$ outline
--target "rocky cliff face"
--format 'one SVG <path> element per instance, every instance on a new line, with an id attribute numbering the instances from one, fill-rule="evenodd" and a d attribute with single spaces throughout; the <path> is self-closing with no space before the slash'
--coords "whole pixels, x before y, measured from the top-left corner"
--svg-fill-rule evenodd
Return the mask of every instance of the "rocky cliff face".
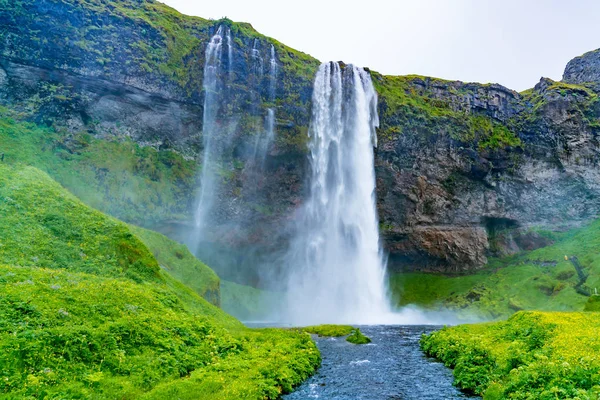
<path id="1" fill-rule="evenodd" d="M 83 133 L 105 141 L 128 141 L 202 165 L 203 68 L 206 44 L 219 25 L 224 25 L 233 32 L 233 81 L 224 100 L 223 121 L 236 121 L 226 143 L 229 149 L 222 162 L 222 185 L 218 197 L 212 247 L 220 252 L 213 265 L 228 278 L 257 284 L 265 271 L 256 270 L 260 259 L 286 247 L 285 227 L 303 197 L 306 171 L 306 133 L 309 121 L 312 78 L 319 62 L 255 32 L 249 25 L 187 17 L 155 1 L 45 0 L 21 0 L 0 6 L 0 103 L 23 118 L 59 131 L 66 149 Z M 384 246 L 390 253 L 390 268 L 464 273 L 484 266 L 489 255 L 503 255 L 544 245 L 546 240 L 529 228 L 541 226 L 553 229 L 595 218 L 600 210 L 600 178 L 597 167 L 598 155 L 600 64 L 597 50 L 569 62 L 562 83 L 543 78 L 534 88 L 519 94 L 499 85 L 453 82 L 418 76 L 390 77 L 371 72 L 378 93 L 381 124 L 376 160 L 377 200 Z M 98 204 L 122 219 L 157 228 L 184 241 L 195 205 L 198 180 L 177 184 L 181 191 L 181 208 L 168 215 L 153 215 L 151 199 L 143 199 L 138 206 L 146 218 L 130 217 L 127 210 L 137 206 L 112 197 L 116 205 Z M 268 108 L 276 108 L 277 137 L 267 156 L 264 173 L 253 177 L 248 149 L 255 139 L 252 127 Z M 267 60 L 270 44 L 275 47 L 280 68 L 275 103 L 268 99 L 268 81 L 253 73 L 251 51 L 257 47 Z M 102 185 L 89 190 L 109 191 Z M 103 176 L 115 171 L 97 170 Z"/>
<path id="2" fill-rule="evenodd" d="M 532 90 L 519 94 L 497 85 L 482 85 L 447 82 L 418 77 L 398 78 L 393 87 L 383 81 L 381 111 L 384 116 L 382 129 L 398 133 L 382 135 L 377 160 L 379 206 L 384 238 L 391 251 L 391 267 L 450 272 L 468 271 L 484 265 L 488 255 L 505 255 L 547 244 L 543 238 L 527 228 L 535 226 L 555 227 L 578 223 L 596 216 L 600 206 L 598 186 L 600 179 L 596 169 L 598 158 L 598 125 L 597 94 L 590 89 L 542 79 Z M 387 102 L 392 89 L 403 91 L 406 97 L 404 104 L 391 108 Z"/>

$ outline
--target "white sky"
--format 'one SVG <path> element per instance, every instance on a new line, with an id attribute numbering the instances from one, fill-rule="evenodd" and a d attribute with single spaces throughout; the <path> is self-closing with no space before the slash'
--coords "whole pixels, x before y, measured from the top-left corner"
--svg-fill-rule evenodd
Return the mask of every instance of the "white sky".
<path id="1" fill-rule="evenodd" d="M 560 81 L 565 65 L 570 59 L 583 53 L 600 47 L 600 1 L 596 0 L 311 0 L 293 1 L 271 0 L 160 0 L 185 14 L 217 19 L 225 16 L 235 21 L 251 23 L 256 30 L 289 46 L 309 54 L 322 61 L 341 60 L 391 75 L 419 74 L 443 78 L 486 83 L 495 82 L 520 91 L 534 86 L 542 75 Z"/>

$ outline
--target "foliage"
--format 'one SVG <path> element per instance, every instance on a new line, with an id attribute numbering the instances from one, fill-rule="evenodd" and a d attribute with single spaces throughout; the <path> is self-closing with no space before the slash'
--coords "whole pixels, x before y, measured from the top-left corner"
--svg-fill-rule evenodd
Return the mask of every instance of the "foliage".
<path id="1" fill-rule="evenodd" d="M 220 280 L 216 273 L 205 264 L 192 255 L 186 246 L 175 242 L 162 235 L 159 233 L 135 226 L 129 226 L 132 231 L 148 248 L 152 253 L 162 268 L 172 276 L 192 289 L 199 295 L 216 306 L 220 307 Z"/>
<path id="2" fill-rule="evenodd" d="M 600 333 L 600 320 L 597 313 L 518 312 L 506 321 L 491 323 L 450 327 L 423 337 L 421 341 L 422 348 L 428 355 L 438 358 L 446 365 L 454 369 L 455 383 L 462 388 L 481 395 L 486 399 L 539 399 L 576 398 L 580 399 L 597 398 L 600 394 L 600 387 L 597 383 L 600 376 L 600 345 L 597 338 Z"/>
<path id="3" fill-rule="evenodd" d="M 335 337 L 339 337 L 348 335 L 352 333 L 354 329 L 352 326 L 344 325 L 337 325 L 327 324 L 325 325 L 309 326 L 301 328 L 304 332 L 313 334 L 317 334 L 319 336 Z"/>
<path id="4" fill-rule="evenodd" d="M 127 225 L 88 208 L 45 174 L 35 168 L 0 164 L 0 366 L 0 398 L 113 398 L 276 399 L 312 374 L 320 362 L 319 351 L 306 333 L 273 329 L 251 330 L 200 297 L 196 292 L 215 284 L 215 277 L 200 263 L 189 258 L 182 248 L 160 235 L 134 228 L 157 254 L 158 259 L 170 267 L 162 269 L 150 251 Z M 168 273 L 191 280 L 208 278 L 209 282 L 194 282 L 194 291 Z"/>
<path id="5" fill-rule="evenodd" d="M 585 304 L 584 311 L 592 312 L 595 312 L 600 311 L 600 296 L 598 295 L 592 295 Z"/>
<path id="6" fill-rule="evenodd" d="M 335 325 L 328 324 L 324 325 L 311 326 L 300 328 L 300 330 L 309 333 L 327 337 L 338 337 L 347 336 L 346 341 L 357 345 L 370 343 L 371 339 L 362 334 L 359 328 L 346 325 Z"/>
<path id="7" fill-rule="evenodd" d="M 366 336 L 361 332 L 359 328 L 355 328 L 352 332 L 346 339 L 348 342 L 359 345 L 362 344 L 366 344 L 371 343 L 371 339 Z"/>
<path id="8" fill-rule="evenodd" d="M 0 267 L 0 285 L 2 289 L 0 304 L 0 339 L 1 391 L 14 397 L 33 398 L 44 395 L 53 398 L 174 398 L 226 399 L 231 398 L 275 399 L 282 393 L 288 392 L 312 372 L 320 361 L 318 352 L 308 335 L 272 329 L 253 331 L 241 327 L 225 329 L 218 319 L 185 310 L 186 306 L 169 288 L 156 284 L 137 284 L 128 280 L 105 278 L 86 274 L 34 268 Z"/>
<path id="9" fill-rule="evenodd" d="M 178 153 L 171 151 L 157 151 L 148 147 L 141 147 L 130 140 L 99 140 L 85 133 L 74 135 L 68 135 L 50 128 L 23 121 L 10 110 L 0 107 L 0 152 L 5 153 L 5 162 L 9 164 L 24 163 L 43 169 L 87 204 L 126 221 L 143 221 L 148 224 L 155 220 L 174 219 L 181 219 L 187 210 L 187 204 L 181 198 L 189 198 L 194 191 L 196 178 L 196 163 L 185 159 Z"/>

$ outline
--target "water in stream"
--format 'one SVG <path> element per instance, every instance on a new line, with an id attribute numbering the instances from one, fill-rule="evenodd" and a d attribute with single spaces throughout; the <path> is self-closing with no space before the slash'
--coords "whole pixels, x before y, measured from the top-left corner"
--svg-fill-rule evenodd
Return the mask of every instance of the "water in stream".
<path id="1" fill-rule="evenodd" d="M 466 395 L 452 385 L 453 377 L 451 371 L 442 364 L 425 356 L 419 347 L 420 336 L 439 328 L 432 326 L 362 326 L 361 331 L 372 339 L 372 344 L 356 345 L 346 342 L 344 338 L 315 338 L 323 358 L 322 365 L 316 374 L 299 387 L 291 394 L 283 397 L 287 400 L 323 399 L 328 400 L 405 400 L 425 400 L 479 398 Z"/>

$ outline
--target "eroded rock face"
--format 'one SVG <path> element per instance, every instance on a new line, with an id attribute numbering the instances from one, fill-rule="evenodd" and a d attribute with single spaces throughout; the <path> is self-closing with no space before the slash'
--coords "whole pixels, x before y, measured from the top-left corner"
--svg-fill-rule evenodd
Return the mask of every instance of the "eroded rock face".
<path id="1" fill-rule="evenodd" d="M 600 83 L 600 49 L 591 51 L 573 59 L 567 64 L 563 76 L 563 81 L 572 84 L 594 83 L 596 84 Z"/>
<path id="2" fill-rule="evenodd" d="M 408 81 L 408 89 L 445 103 L 449 109 L 464 111 L 466 115 L 483 115 L 508 128 L 521 140 L 518 146 L 503 145 L 484 148 L 476 137 L 457 134 L 453 129 L 463 123 L 454 113 L 445 118 L 431 118 L 424 123 L 398 118 L 395 124 L 401 127 L 401 133 L 381 136 L 376 159 L 378 207 L 384 244 L 390 253 L 389 265 L 392 269 L 455 272 L 477 269 L 485 265 L 487 256 L 513 254 L 521 250 L 530 250 L 547 244 L 546 240 L 527 229 L 533 226 L 555 227 L 581 223 L 597 216 L 600 209 L 598 123 L 600 115 L 594 91 L 584 87 L 572 87 L 543 78 L 529 93 L 522 95 L 494 85 L 488 86 L 418 78 Z M 381 106 L 384 130 L 386 106 L 384 97 Z M 463 131 L 470 127 L 465 121 Z"/>

